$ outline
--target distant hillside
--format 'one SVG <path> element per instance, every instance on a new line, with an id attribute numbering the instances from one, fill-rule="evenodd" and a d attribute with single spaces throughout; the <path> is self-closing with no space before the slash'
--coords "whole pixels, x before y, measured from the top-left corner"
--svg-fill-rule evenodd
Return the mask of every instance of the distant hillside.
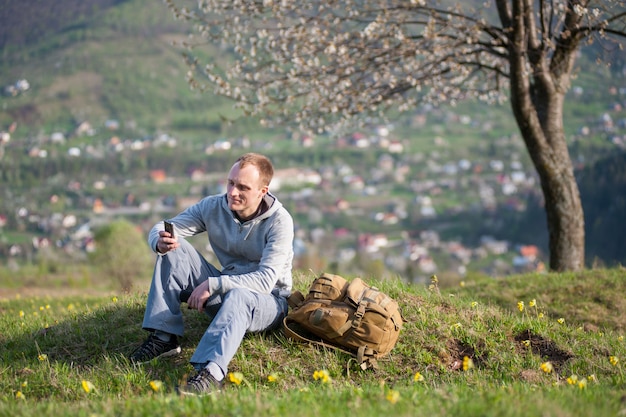
<path id="1" fill-rule="evenodd" d="M 208 94 L 201 94 L 190 91 L 185 79 L 187 68 L 181 59 L 181 51 L 172 46 L 172 41 L 184 39 L 191 27 L 175 20 L 163 1 L 117 0 L 0 0 L 0 89 L 25 78 L 31 86 L 30 92 L 19 97 L 1 98 L 0 130 L 16 121 L 19 130 L 14 134 L 27 136 L 60 131 L 68 134 L 85 120 L 95 126 L 103 126 L 107 119 L 118 119 L 122 126 L 129 128 L 120 134 L 143 136 L 161 130 L 175 135 L 206 139 L 207 135 L 217 137 L 228 134 L 261 133 L 258 124 L 251 120 L 245 120 L 233 126 L 223 124 L 224 117 L 231 119 L 236 115 L 230 102 Z M 606 77 L 596 65 L 588 67 L 592 80 L 582 77 L 575 82 L 596 86 L 598 77 L 605 83 Z M 608 66 L 616 71 L 622 66 L 623 57 L 616 52 L 604 56 L 616 65 Z M 218 55 L 209 45 L 203 52 Z M 515 128 L 511 117 L 511 128 Z"/>
<path id="2" fill-rule="evenodd" d="M 33 44 L 48 36 L 54 36 L 60 32 L 81 25 L 86 25 L 96 13 L 121 3 L 127 0 L 35 0 L 0 0 L 0 49 L 9 48 L 18 48 Z"/>
<path id="3" fill-rule="evenodd" d="M 80 123 L 88 122 L 95 127 L 102 127 L 108 119 L 117 119 L 123 128 L 119 134 L 129 136 L 145 136 L 159 130 L 177 133 L 194 132 L 198 135 L 219 134 L 221 127 L 220 116 L 227 115 L 233 103 L 224 104 L 222 109 L 216 109 L 223 101 L 213 96 L 190 91 L 185 79 L 186 67 L 181 56 L 181 51 L 172 45 L 173 41 L 183 39 L 190 28 L 175 19 L 162 1 L 147 2 L 136 0 L 62 0 L 48 1 L 38 0 L 16 1 L 0 0 L 0 57 L 0 91 L 22 79 L 27 80 L 31 89 L 20 96 L 1 96 L 0 129 L 5 129 L 13 123 L 17 124 L 16 137 L 37 135 L 41 133 L 62 132 L 69 136 Z"/>
<path id="4" fill-rule="evenodd" d="M 578 180 L 585 214 L 586 228 L 586 249 L 590 264 L 600 259 L 608 266 L 613 266 L 617 264 L 626 265 L 626 152 L 621 151 L 611 155 L 579 173 Z"/>

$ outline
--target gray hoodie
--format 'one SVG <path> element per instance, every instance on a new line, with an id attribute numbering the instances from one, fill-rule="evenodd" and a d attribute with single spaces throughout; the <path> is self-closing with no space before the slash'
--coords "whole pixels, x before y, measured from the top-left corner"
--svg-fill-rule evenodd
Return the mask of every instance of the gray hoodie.
<path id="1" fill-rule="evenodd" d="M 222 268 L 220 279 L 210 280 L 209 293 L 214 294 L 223 294 L 233 288 L 246 288 L 261 293 L 271 293 L 275 288 L 279 290 L 280 295 L 289 296 L 292 286 L 292 271 L 294 227 L 292 217 L 275 196 L 267 193 L 264 197 L 268 210 L 254 219 L 241 223 L 229 209 L 226 194 L 208 196 L 171 219 L 175 229 L 175 234 L 179 239 L 207 232 L 209 242 Z M 165 230 L 161 221 L 153 227 L 148 236 L 148 244 L 155 250 L 160 231 Z"/>

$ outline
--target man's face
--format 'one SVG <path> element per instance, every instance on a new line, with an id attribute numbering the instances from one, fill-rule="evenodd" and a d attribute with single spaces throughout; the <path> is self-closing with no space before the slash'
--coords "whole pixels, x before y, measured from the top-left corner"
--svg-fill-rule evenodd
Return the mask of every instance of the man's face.
<path id="1" fill-rule="evenodd" d="M 237 213 L 240 218 L 246 219 L 255 213 L 263 197 L 268 192 L 268 187 L 262 184 L 257 166 L 251 165 L 246 165 L 241 169 L 238 162 L 233 165 L 229 173 L 227 184 L 227 196 L 229 208 Z"/>

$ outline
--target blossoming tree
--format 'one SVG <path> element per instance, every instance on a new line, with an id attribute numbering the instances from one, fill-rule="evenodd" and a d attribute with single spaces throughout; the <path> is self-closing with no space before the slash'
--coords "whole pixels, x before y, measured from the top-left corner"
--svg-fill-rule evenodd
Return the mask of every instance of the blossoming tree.
<path id="1" fill-rule="evenodd" d="M 166 0 L 175 16 L 194 22 L 195 36 L 187 41 L 188 80 L 192 86 L 234 99 L 245 114 L 262 115 L 267 123 L 298 122 L 301 128 L 319 131 L 337 123 L 351 121 L 371 112 L 384 112 L 389 109 L 409 110 L 421 103 L 439 103 L 471 98 L 494 102 L 508 99 L 525 144 L 539 176 L 544 197 L 549 237 L 551 270 L 578 270 L 584 267 L 584 221 L 583 210 L 563 127 L 563 103 L 570 84 L 577 54 L 583 43 L 600 42 L 606 47 L 621 47 L 620 41 L 626 37 L 626 12 L 620 0 L 492 0 L 484 1 L 414 0 L 201 0 L 191 8 L 184 7 L 185 0 Z M 212 54 L 205 62 L 194 55 L 194 48 L 218 47 L 230 54 Z"/>

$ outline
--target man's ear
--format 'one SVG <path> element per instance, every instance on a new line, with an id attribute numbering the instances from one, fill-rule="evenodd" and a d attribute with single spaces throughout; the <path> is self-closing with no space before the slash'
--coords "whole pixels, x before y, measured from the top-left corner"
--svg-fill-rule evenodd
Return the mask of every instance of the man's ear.
<path id="1" fill-rule="evenodd" d="M 268 193 L 269 189 L 269 187 L 267 186 L 263 186 L 263 188 L 262 186 L 260 190 L 262 194 L 262 196 L 263 196 Z"/>

